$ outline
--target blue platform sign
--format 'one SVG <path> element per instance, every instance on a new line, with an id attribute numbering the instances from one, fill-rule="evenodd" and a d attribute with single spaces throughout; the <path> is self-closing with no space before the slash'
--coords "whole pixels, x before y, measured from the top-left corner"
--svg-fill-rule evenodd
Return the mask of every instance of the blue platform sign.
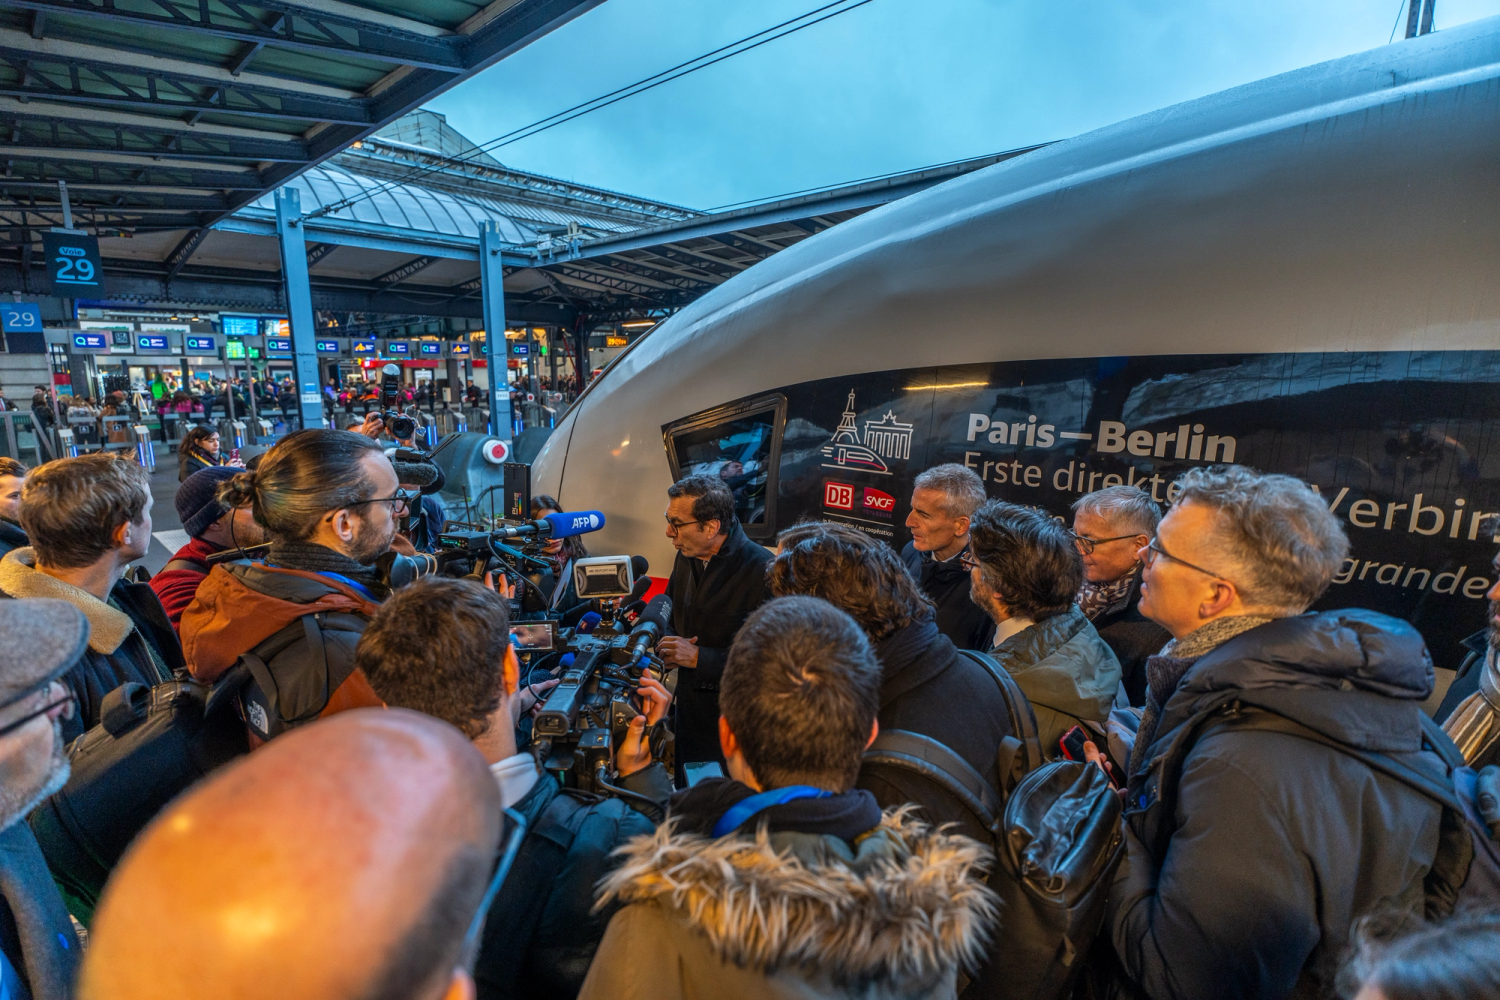
<path id="1" fill-rule="evenodd" d="M 340 349 L 338 340 L 320 340 L 316 342 L 316 351 L 319 353 L 338 353 Z"/>
<path id="2" fill-rule="evenodd" d="M 266 342 L 268 352 L 283 353 L 292 353 L 292 344 L 290 339 L 278 338 L 268 338 Z"/>
<path id="3" fill-rule="evenodd" d="M 85 233 L 44 231 L 42 235 L 45 256 L 53 294 L 59 296 L 74 296 L 99 292 L 102 288 L 102 265 L 97 237 Z"/>
<path id="4" fill-rule="evenodd" d="M 451 353 L 455 356 L 469 356 L 471 352 L 469 343 L 455 343 L 451 345 Z"/>
<path id="5" fill-rule="evenodd" d="M 410 346 L 408 342 L 404 341 L 388 341 L 386 347 L 386 352 L 392 355 L 409 356 L 410 352 Z"/>
<path id="6" fill-rule="evenodd" d="M 421 342 L 419 345 L 420 354 L 424 356 L 441 356 L 443 344 L 434 342 Z"/>
<path id="7" fill-rule="evenodd" d="M 0 328 L 5 333 L 42 333 L 43 329 L 39 306 L 31 302 L 13 302 L 0 305 Z"/>
<path id="8" fill-rule="evenodd" d="M 185 353 L 200 355 L 211 355 L 216 354 L 218 349 L 216 337 L 209 335 L 188 335 L 184 337 Z"/>
<path id="9" fill-rule="evenodd" d="M 352 342 L 352 352 L 357 355 L 362 354 L 377 354 L 375 341 L 366 341 L 356 340 Z"/>
<path id="10" fill-rule="evenodd" d="M 142 353 L 151 352 L 160 352 L 165 353 L 169 352 L 168 340 L 167 336 L 159 334 L 137 334 L 136 341 L 137 351 Z"/>
<path id="11" fill-rule="evenodd" d="M 111 343 L 111 338 L 108 332 L 85 332 L 75 332 L 72 336 L 72 345 L 75 350 L 92 351 L 109 351 Z"/>
<path id="12" fill-rule="evenodd" d="M 529 355 L 529 343 L 517 341 L 512 343 L 512 348 L 511 352 L 513 356 L 523 357 Z"/>

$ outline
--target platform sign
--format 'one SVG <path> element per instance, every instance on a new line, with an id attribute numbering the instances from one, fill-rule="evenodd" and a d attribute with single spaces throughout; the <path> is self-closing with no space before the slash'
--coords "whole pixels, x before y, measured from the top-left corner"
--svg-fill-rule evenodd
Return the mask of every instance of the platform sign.
<path id="1" fill-rule="evenodd" d="M 42 333 L 43 329 L 39 306 L 31 302 L 14 302 L 0 306 L 0 328 L 5 333 Z"/>
<path id="2" fill-rule="evenodd" d="M 218 350 L 217 337 L 210 335 L 189 335 L 184 337 L 184 351 L 190 355 L 216 355 Z"/>
<path id="3" fill-rule="evenodd" d="M 153 353 L 170 353 L 168 338 L 165 334 L 154 334 L 142 333 L 136 335 L 136 344 L 137 352 L 142 354 Z"/>
<path id="4" fill-rule="evenodd" d="M 340 352 L 340 345 L 338 340 L 318 340 L 316 343 L 316 352 L 322 354 L 336 354 Z"/>
<path id="5" fill-rule="evenodd" d="M 259 318 L 248 316 L 221 316 L 220 325 L 221 331 L 226 337 L 241 338 L 256 336 L 259 332 Z"/>
<path id="6" fill-rule="evenodd" d="M 455 343 L 451 345 L 451 354 L 456 357 L 468 357 L 471 353 L 471 346 L 467 343 Z"/>
<path id="7" fill-rule="evenodd" d="M 355 355 L 373 355 L 378 353 L 375 341 L 354 340 L 352 343 L 352 353 Z"/>
<path id="8" fill-rule="evenodd" d="M 84 352 L 109 352 L 111 345 L 110 332 L 79 331 L 72 334 L 71 341 L 73 350 Z"/>
<path id="9" fill-rule="evenodd" d="M 292 354 L 292 343 L 290 339 L 276 338 L 268 338 L 266 342 L 266 350 L 268 354 Z"/>
<path id="10" fill-rule="evenodd" d="M 401 357 L 406 357 L 410 355 L 410 344 L 406 341 L 388 341 L 386 345 L 386 351 L 389 355 Z"/>
<path id="11" fill-rule="evenodd" d="M 512 343 L 511 348 L 512 355 L 516 357 L 525 357 L 529 355 L 529 343 L 517 341 Z"/>
<path id="12" fill-rule="evenodd" d="M 441 356 L 443 352 L 443 345 L 438 342 L 420 342 L 419 347 L 420 355 L 424 357 L 434 357 Z"/>
<path id="13" fill-rule="evenodd" d="M 52 293 L 59 296 L 74 296 L 99 292 L 102 288 L 102 265 L 97 237 L 86 233 L 43 231 L 43 244 Z"/>

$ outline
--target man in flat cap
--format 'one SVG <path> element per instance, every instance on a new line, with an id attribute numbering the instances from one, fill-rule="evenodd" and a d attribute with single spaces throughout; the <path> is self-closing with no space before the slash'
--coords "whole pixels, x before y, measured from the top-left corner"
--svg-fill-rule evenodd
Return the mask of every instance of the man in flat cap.
<path id="1" fill-rule="evenodd" d="M 71 920 L 25 817 L 41 802 L 65 784 L 70 774 L 62 734 L 62 720 L 74 714 L 74 695 L 59 680 L 81 656 L 89 638 L 89 623 L 82 612 L 64 600 L 39 598 L 25 601 L 0 600 L 0 671 L 0 997 L 64 1000 L 72 995 L 72 985 L 82 956 Z"/>

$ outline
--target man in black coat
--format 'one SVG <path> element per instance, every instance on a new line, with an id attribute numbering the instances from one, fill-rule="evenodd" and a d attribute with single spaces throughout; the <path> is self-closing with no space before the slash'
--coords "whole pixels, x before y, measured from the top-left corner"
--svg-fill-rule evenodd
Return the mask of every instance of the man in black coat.
<path id="1" fill-rule="evenodd" d="M 1478 769 L 1500 763 L 1500 581 L 1488 591 L 1488 627 L 1465 638 L 1461 643 L 1468 651 L 1435 716 L 1463 754 L 1468 766 Z M 1500 555 L 1493 561 L 1496 572 L 1500 577 Z"/>
<path id="2" fill-rule="evenodd" d="M 1085 581 L 1074 600 L 1121 664 L 1123 686 L 1132 706 L 1145 704 L 1145 662 L 1171 638 L 1166 630 L 1140 613 L 1141 563 L 1137 553 L 1149 543 L 1161 518 L 1161 509 L 1146 491 L 1133 486 L 1112 486 L 1086 494 L 1073 504 L 1073 529 L 1084 566 Z"/>
<path id="3" fill-rule="evenodd" d="M 130 460 L 103 452 L 46 463 L 29 474 L 22 492 L 21 522 L 32 545 L 11 551 L 0 562 L 0 596 L 20 599 L 51 598 L 67 601 L 84 614 L 91 626 L 87 648 L 61 680 L 77 700 L 78 711 L 63 723 L 64 738 L 71 740 L 99 722 L 103 697 L 127 681 L 151 686 L 168 680 L 184 663 L 177 636 L 150 585 L 124 581 L 128 564 L 143 557 L 150 545 L 152 500 L 147 472 Z"/>
<path id="4" fill-rule="evenodd" d="M 972 470 L 962 465 L 950 463 L 923 471 L 915 481 L 910 513 L 905 522 L 913 536 L 900 555 L 911 574 L 936 607 L 936 628 L 951 639 L 956 648 L 982 651 L 990 649 L 994 626 L 988 615 L 970 597 L 970 574 L 961 564 L 961 556 L 968 549 L 969 518 L 988 499 L 982 482 Z"/>
<path id="5" fill-rule="evenodd" d="M 686 764 L 705 762 L 723 763 L 718 734 L 718 699 L 719 683 L 733 637 L 748 616 L 766 600 L 765 569 L 772 554 L 746 536 L 735 515 L 734 495 L 720 478 L 707 475 L 690 475 L 668 488 L 667 535 L 678 552 L 666 590 L 673 606 L 672 634 L 660 640 L 658 654 L 669 667 L 680 668 L 673 702 L 677 787 L 686 787 Z"/>
<path id="6" fill-rule="evenodd" d="M 1424 878 L 1437 854 L 1442 815 L 1438 803 L 1352 754 L 1376 751 L 1435 781 L 1447 780 L 1443 758 L 1425 748 L 1422 704 L 1433 686 L 1433 668 L 1420 635 L 1402 621 L 1360 609 L 1304 614 L 1329 584 L 1349 549 L 1340 524 L 1305 482 L 1232 467 L 1193 469 L 1177 481 L 1183 491 L 1160 524 L 1145 562 L 1141 611 L 1168 629 L 1174 641 L 1148 661 L 1149 695 L 1129 765 L 1126 858 L 1111 889 L 1106 927 L 1128 979 L 1153 1000 L 1214 996 L 1263 1000 L 1328 995 L 1354 919 L 1377 908 L 1399 906 L 1421 919 Z"/>

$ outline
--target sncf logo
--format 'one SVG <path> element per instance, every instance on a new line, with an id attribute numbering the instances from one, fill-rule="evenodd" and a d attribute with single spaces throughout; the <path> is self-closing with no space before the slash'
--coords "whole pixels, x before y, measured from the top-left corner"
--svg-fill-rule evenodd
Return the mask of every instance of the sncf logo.
<path id="1" fill-rule="evenodd" d="M 867 487 L 864 491 L 864 508 L 889 514 L 894 511 L 895 498 L 889 494 L 877 489 Z"/>
<path id="2" fill-rule="evenodd" d="M 823 506 L 847 510 L 854 510 L 854 486 L 835 482 L 825 482 Z"/>

